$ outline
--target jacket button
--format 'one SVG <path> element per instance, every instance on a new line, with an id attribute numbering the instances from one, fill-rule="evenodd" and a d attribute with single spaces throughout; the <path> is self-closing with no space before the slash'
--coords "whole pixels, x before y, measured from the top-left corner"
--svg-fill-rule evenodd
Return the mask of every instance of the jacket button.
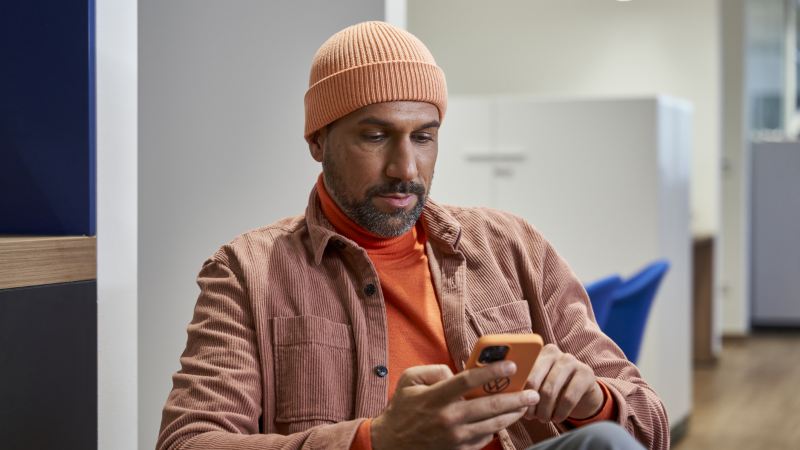
<path id="1" fill-rule="evenodd" d="M 372 283 L 368 283 L 364 288 L 364 292 L 367 296 L 371 296 L 375 294 L 377 290 L 376 286 Z"/>
<path id="2" fill-rule="evenodd" d="M 383 378 L 387 376 L 388 372 L 388 368 L 383 365 L 379 365 L 374 368 L 374 372 L 377 377 Z"/>

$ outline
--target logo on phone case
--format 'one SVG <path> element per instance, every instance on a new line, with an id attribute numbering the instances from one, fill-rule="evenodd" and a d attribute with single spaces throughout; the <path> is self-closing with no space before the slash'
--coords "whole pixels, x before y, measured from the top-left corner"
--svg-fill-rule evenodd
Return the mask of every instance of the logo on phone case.
<path id="1" fill-rule="evenodd" d="M 484 391 L 490 394 L 498 393 L 504 391 L 510 384 L 510 378 L 506 377 L 501 377 L 503 378 L 498 378 L 488 383 L 483 386 Z"/>

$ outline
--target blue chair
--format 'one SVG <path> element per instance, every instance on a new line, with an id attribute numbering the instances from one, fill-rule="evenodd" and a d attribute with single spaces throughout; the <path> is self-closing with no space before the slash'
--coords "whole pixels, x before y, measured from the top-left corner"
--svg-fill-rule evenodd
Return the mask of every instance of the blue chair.
<path id="1" fill-rule="evenodd" d="M 628 359 L 633 363 L 637 362 L 645 327 L 652 302 L 663 278 L 669 267 L 669 263 L 663 259 L 652 263 L 618 287 L 613 295 L 611 306 L 604 331 L 623 351 Z"/>
<path id="2" fill-rule="evenodd" d="M 604 330 L 607 319 L 612 303 L 612 298 L 615 291 L 623 282 L 620 276 L 615 274 L 601 279 L 585 285 L 585 289 L 590 299 L 596 320 L 600 328 Z"/>

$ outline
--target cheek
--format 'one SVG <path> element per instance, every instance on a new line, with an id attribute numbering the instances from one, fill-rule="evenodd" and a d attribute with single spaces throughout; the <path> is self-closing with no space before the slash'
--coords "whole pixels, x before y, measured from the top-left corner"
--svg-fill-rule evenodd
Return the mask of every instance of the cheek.
<path id="1" fill-rule="evenodd" d="M 342 155 L 339 161 L 340 165 L 339 172 L 343 185 L 347 190 L 350 197 L 355 200 L 363 200 L 368 190 L 382 183 L 382 164 L 376 158 L 366 157 L 362 155 L 354 155 L 349 152 Z"/>
<path id="2" fill-rule="evenodd" d="M 433 151 L 423 154 L 419 160 L 418 158 L 418 169 L 422 177 L 429 186 L 434 172 L 438 154 L 436 150 Z"/>

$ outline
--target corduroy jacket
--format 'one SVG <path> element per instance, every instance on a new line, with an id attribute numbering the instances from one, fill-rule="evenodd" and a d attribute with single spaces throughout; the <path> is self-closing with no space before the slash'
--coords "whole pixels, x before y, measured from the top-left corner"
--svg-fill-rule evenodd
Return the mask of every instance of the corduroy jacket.
<path id="1" fill-rule="evenodd" d="M 201 290 L 188 331 L 188 339 L 163 414 L 157 449 L 187 449 L 348 448 L 362 419 L 379 415 L 387 403 L 387 380 L 374 369 L 388 362 L 386 313 L 377 273 L 364 250 L 335 231 L 322 212 L 314 189 L 304 216 L 289 218 L 244 234 L 224 246 L 205 262 L 197 279 Z M 428 235 L 427 252 L 437 297 L 440 301 L 446 342 L 453 361 L 461 371 L 478 336 L 494 333 L 535 333 L 592 367 L 613 395 L 619 413 L 618 422 L 650 449 L 669 449 L 669 426 L 661 400 L 612 341 L 598 329 L 584 289 L 574 273 L 538 231 L 518 217 L 491 209 L 442 206 L 428 199 L 421 219 Z M 521 449 L 559 433 L 560 426 L 522 419 L 499 434 L 504 449 Z"/>

